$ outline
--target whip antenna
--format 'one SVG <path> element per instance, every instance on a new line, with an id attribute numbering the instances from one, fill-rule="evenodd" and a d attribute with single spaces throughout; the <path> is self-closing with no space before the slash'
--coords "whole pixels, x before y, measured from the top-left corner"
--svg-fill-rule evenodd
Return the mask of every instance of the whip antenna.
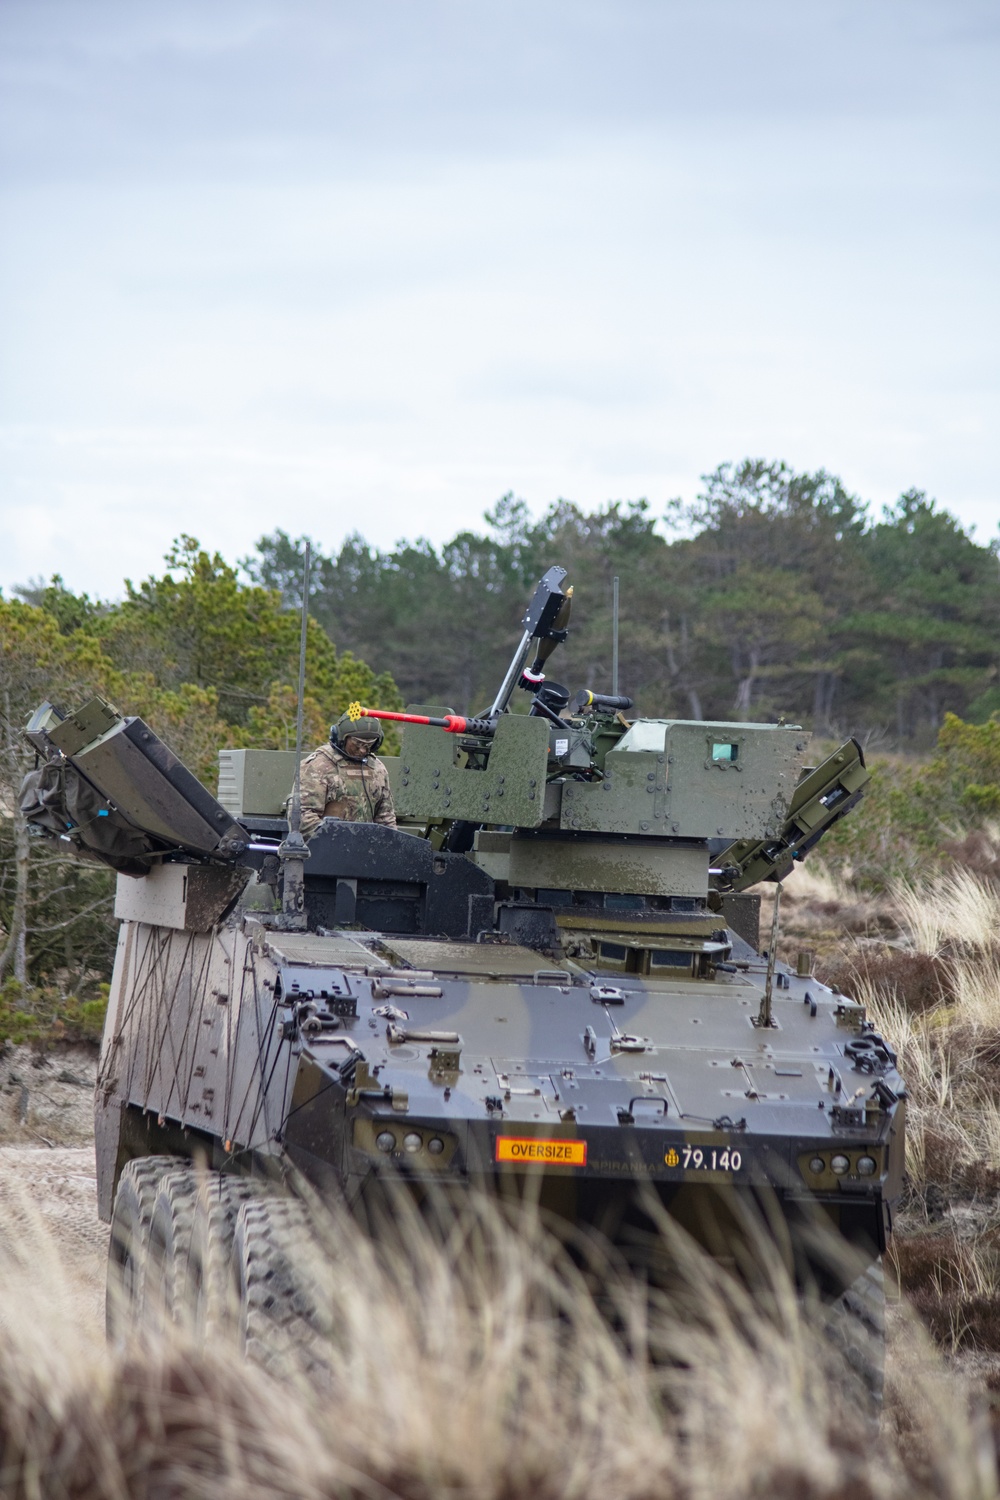
<path id="1" fill-rule="evenodd" d="M 304 862 L 309 856 L 309 851 L 301 832 L 301 801 L 300 788 L 304 710 L 305 666 L 307 635 L 311 546 L 307 539 L 305 546 L 302 595 L 296 727 L 296 752 L 294 784 L 289 810 L 289 832 L 277 851 L 283 867 L 281 925 L 288 930 L 305 930 L 307 922 L 304 898 Z"/>
<path id="2" fill-rule="evenodd" d="M 773 1019 L 772 1004 L 773 987 L 779 931 L 779 916 L 782 884 L 779 880 L 776 885 L 773 910 L 770 942 L 764 992 L 759 1011 L 754 1024 L 760 1027 L 772 1027 L 776 1024 Z"/>
<path id="3" fill-rule="evenodd" d="M 619 666 L 619 578 L 616 574 L 613 580 L 612 652 L 612 685 L 611 690 L 612 696 L 618 696 Z"/>
<path id="4" fill-rule="evenodd" d="M 301 833 L 300 779 L 303 735 L 305 669 L 307 634 L 308 607 L 311 554 L 311 543 L 306 539 L 303 575 L 298 684 L 296 727 L 296 758 L 293 794 L 290 812 L 289 832 Z"/>

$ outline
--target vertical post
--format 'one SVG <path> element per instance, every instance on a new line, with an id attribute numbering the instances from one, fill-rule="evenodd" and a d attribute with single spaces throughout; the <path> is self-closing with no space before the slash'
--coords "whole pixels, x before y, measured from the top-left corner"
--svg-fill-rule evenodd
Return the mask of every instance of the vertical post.
<path id="1" fill-rule="evenodd" d="M 611 692 L 613 696 L 618 696 L 619 668 L 619 578 L 616 574 L 613 580 L 613 603 L 612 676 Z"/>
<path id="2" fill-rule="evenodd" d="M 773 1026 L 772 1007 L 773 984 L 778 942 L 780 901 L 783 887 L 779 880 L 776 887 L 764 993 L 757 1019 L 757 1025 L 761 1027 L 769 1027 Z"/>
<path id="3" fill-rule="evenodd" d="M 309 856 L 309 851 L 301 832 L 301 801 L 300 788 L 304 711 L 305 663 L 307 635 L 311 546 L 307 540 L 304 559 L 296 725 L 296 758 L 293 790 L 289 808 L 289 831 L 277 850 L 282 866 L 282 910 L 279 924 L 286 930 L 305 931 L 307 923 L 304 895 L 304 862 Z"/>
<path id="4" fill-rule="evenodd" d="M 13 800 L 15 890 L 6 945 L 0 946 L 0 980 L 12 963 L 14 977 L 23 984 L 27 984 L 27 962 L 26 931 L 29 909 L 30 863 L 30 842 L 27 822 L 16 796 Z M 15 787 L 26 768 L 21 762 L 14 734 L 14 721 L 9 690 L 5 688 L 2 720 L 5 739 L 4 757 Z"/>
<path id="5" fill-rule="evenodd" d="M 302 755 L 305 669 L 311 553 L 311 544 L 307 538 L 305 548 L 301 618 L 296 727 L 296 757 L 293 793 L 290 810 L 289 832 L 301 833 L 300 775 Z"/>

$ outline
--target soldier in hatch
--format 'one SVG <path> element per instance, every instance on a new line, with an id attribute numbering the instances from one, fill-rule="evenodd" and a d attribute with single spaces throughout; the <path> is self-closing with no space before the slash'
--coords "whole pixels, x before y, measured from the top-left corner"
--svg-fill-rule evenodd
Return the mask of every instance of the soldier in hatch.
<path id="1" fill-rule="evenodd" d="M 315 833 L 325 816 L 350 821 L 378 823 L 389 828 L 396 828 L 395 812 L 387 770 L 374 754 L 382 742 L 383 732 L 378 719 L 364 717 L 353 720 L 345 713 L 331 730 L 330 743 L 321 746 L 303 761 L 300 780 L 301 832 L 307 839 Z"/>

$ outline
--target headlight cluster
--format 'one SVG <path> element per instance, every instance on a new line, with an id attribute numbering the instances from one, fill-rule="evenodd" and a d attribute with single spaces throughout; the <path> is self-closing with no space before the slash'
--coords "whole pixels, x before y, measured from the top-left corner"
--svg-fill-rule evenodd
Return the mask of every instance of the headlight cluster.
<path id="1" fill-rule="evenodd" d="M 375 1135 L 374 1144 L 379 1153 L 389 1155 L 400 1152 L 413 1156 L 426 1151 L 431 1157 L 440 1157 L 446 1152 L 446 1141 L 442 1136 L 428 1132 L 426 1134 L 416 1130 L 408 1130 L 401 1134 L 389 1129 L 382 1129 Z M 361 1140 L 357 1144 L 365 1144 Z"/>
<path id="2" fill-rule="evenodd" d="M 836 1152 L 829 1156 L 815 1154 L 808 1159 L 808 1173 L 818 1177 L 830 1172 L 838 1178 L 849 1174 L 864 1177 L 871 1177 L 879 1171 L 879 1163 L 875 1156 L 865 1153 L 860 1154 L 843 1152 Z"/>

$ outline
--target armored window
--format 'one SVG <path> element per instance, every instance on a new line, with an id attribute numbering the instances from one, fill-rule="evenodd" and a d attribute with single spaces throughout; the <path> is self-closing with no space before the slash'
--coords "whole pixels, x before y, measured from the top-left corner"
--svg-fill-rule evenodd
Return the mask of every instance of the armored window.
<path id="1" fill-rule="evenodd" d="M 712 747 L 712 762 L 735 762 L 738 758 L 739 743 L 731 742 L 713 742 Z"/>
<path id="2" fill-rule="evenodd" d="M 675 950 L 652 950 L 652 963 L 656 966 L 663 966 L 691 968 L 692 956 L 691 951 Z"/>
<path id="3" fill-rule="evenodd" d="M 573 902 L 573 892 L 567 890 L 539 888 L 536 893 L 537 904 L 549 906 L 570 906 Z"/>

